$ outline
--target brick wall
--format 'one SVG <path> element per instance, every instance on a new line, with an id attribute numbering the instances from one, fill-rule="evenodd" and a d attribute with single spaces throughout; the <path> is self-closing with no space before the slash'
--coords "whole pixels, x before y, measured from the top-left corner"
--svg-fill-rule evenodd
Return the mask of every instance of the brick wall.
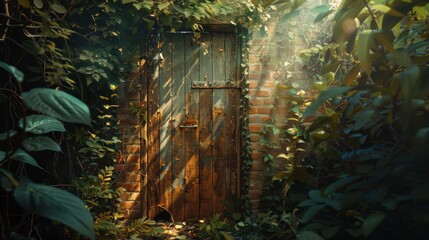
<path id="1" fill-rule="evenodd" d="M 273 16 L 267 24 L 266 33 L 255 33 L 252 38 L 249 59 L 249 73 L 248 77 L 249 91 L 249 125 L 253 164 L 250 170 L 249 192 L 253 208 L 256 212 L 261 206 L 260 198 L 264 183 L 267 179 L 267 166 L 262 158 L 267 150 L 259 143 L 263 136 L 261 132 L 266 124 L 272 121 L 279 127 L 283 127 L 288 107 L 286 104 L 280 104 L 275 100 L 277 84 L 289 81 L 303 85 L 307 84 L 307 77 L 299 64 L 289 64 L 300 51 L 305 48 L 309 41 L 311 31 L 306 32 L 303 28 L 302 22 L 311 22 L 314 16 L 304 17 L 307 13 L 303 12 L 299 17 L 290 20 L 286 23 L 281 23 L 278 16 Z M 146 134 L 146 129 L 140 124 L 138 119 L 129 106 L 129 102 L 142 106 L 146 101 L 142 93 L 146 91 L 144 82 L 145 76 L 143 76 L 145 67 L 144 60 L 140 62 L 136 57 L 137 67 L 130 81 L 122 84 L 120 94 L 121 104 L 119 115 L 123 143 L 123 147 L 117 159 L 116 171 L 119 173 L 118 186 L 124 187 L 127 191 L 121 195 L 122 202 L 121 206 L 131 218 L 145 215 L 145 185 L 146 181 L 144 177 L 146 172 L 145 166 L 146 158 L 144 154 Z M 318 5 L 322 1 L 310 1 L 314 5 Z"/>
<path id="2" fill-rule="evenodd" d="M 272 123 L 281 130 L 285 130 L 285 120 L 288 116 L 288 104 L 280 101 L 276 100 L 276 96 L 280 96 L 284 92 L 277 92 L 276 86 L 279 84 L 289 84 L 294 83 L 299 85 L 303 89 L 307 89 L 307 94 L 309 93 L 308 88 L 309 77 L 306 73 L 302 71 L 302 64 L 295 60 L 301 50 L 305 49 L 315 36 L 314 35 L 317 26 L 312 24 L 315 15 L 307 11 L 303 11 L 296 17 L 283 22 L 279 16 L 273 16 L 267 24 L 265 33 L 255 33 L 252 38 L 249 56 L 249 74 L 248 78 L 249 90 L 249 126 L 253 165 L 250 170 L 250 185 L 249 192 L 251 199 L 253 210 L 257 211 L 261 206 L 261 196 L 264 183 L 269 180 L 269 169 L 281 168 L 281 165 L 268 166 L 264 161 L 264 157 L 268 152 L 274 156 L 280 153 L 284 153 L 284 149 L 273 149 L 262 146 L 261 141 L 264 136 L 262 131 L 267 123 Z M 318 5 L 323 1 L 311 1 L 307 7 Z M 312 31 L 307 31 L 308 24 L 313 27 Z"/>
<path id="3" fill-rule="evenodd" d="M 120 101 L 119 103 L 120 107 L 118 112 L 118 116 L 122 141 L 122 149 L 117 156 L 115 170 L 119 177 L 117 179 L 117 187 L 122 187 L 126 189 L 126 192 L 122 193 L 120 197 L 122 201 L 119 206 L 125 211 L 126 218 L 136 218 L 141 217 L 144 212 L 143 201 L 145 201 L 145 190 L 144 186 L 145 182 L 145 149 L 146 130 L 145 126 L 141 121 L 141 117 L 138 117 L 130 103 L 134 106 L 145 106 L 144 102 L 146 101 L 144 93 L 145 91 L 144 77 L 145 61 L 140 59 L 140 53 L 136 53 L 132 62 L 136 63 L 136 67 L 129 81 L 125 82 L 121 85 L 118 92 Z"/>

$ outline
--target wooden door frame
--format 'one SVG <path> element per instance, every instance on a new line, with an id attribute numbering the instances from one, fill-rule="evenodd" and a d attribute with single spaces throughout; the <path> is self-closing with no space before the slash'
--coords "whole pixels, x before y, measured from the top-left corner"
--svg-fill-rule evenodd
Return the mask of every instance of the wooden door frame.
<path id="1" fill-rule="evenodd" d="M 243 108 L 242 103 L 247 102 L 245 98 L 247 93 L 243 90 L 245 86 L 244 70 L 241 64 L 243 56 L 242 50 L 243 42 L 239 35 L 239 28 L 231 24 L 203 24 L 204 32 L 223 33 L 235 33 L 237 43 L 237 47 L 239 59 L 237 59 L 239 68 L 238 71 L 237 81 L 239 82 L 240 89 L 238 90 L 240 95 L 237 103 L 239 111 L 238 118 L 238 130 L 237 128 L 238 141 L 237 146 L 240 146 L 239 156 L 237 156 L 237 195 L 238 200 L 241 200 L 243 194 L 243 180 L 242 173 L 244 156 L 246 151 L 242 134 L 243 127 L 247 122 L 244 117 L 245 115 Z M 157 37 L 152 38 L 152 42 L 140 45 L 140 51 L 141 59 L 145 58 L 147 63 L 141 73 L 142 92 L 140 102 L 141 100 L 142 105 L 149 106 L 149 102 L 153 100 L 149 98 L 153 79 L 159 79 L 155 70 L 158 64 L 153 58 L 157 52 L 156 48 L 160 34 L 158 33 L 153 33 L 152 35 Z M 145 114 L 148 122 L 141 127 L 140 134 L 142 141 L 141 152 L 140 157 L 141 168 L 140 172 L 142 176 L 141 181 L 141 185 L 140 208 L 142 211 L 143 216 L 148 216 L 151 203 L 149 202 L 148 195 L 149 190 L 148 181 L 149 174 L 148 170 L 149 160 L 149 133 L 148 126 L 150 119 L 148 108 Z M 189 31 L 184 31 L 183 34 L 189 34 Z"/>

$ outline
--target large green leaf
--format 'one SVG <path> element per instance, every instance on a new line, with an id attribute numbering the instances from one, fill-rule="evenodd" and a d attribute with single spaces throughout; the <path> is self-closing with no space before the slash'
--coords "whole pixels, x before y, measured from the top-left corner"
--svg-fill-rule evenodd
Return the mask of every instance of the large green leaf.
<path id="1" fill-rule="evenodd" d="M 354 1 L 356 0 L 350 1 L 348 0 L 341 3 L 343 7 L 340 6 L 339 10 L 335 16 L 335 20 L 336 20 L 335 24 L 333 28 L 333 38 L 337 43 L 341 43 L 347 41 L 353 42 L 353 39 L 349 39 L 357 30 L 357 24 L 354 20 L 365 6 L 364 1 Z"/>
<path id="2" fill-rule="evenodd" d="M 5 63 L 1 61 L 0 62 L 0 67 L 4 69 L 13 75 L 18 82 L 23 82 L 23 80 L 24 74 L 19 70 L 15 67 Z"/>
<path id="3" fill-rule="evenodd" d="M 331 88 L 321 93 L 316 100 L 312 102 L 310 106 L 307 108 L 303 114 L 303 118 L 305 118 L 314 114 L 318 107 L 321 105 L 327 100 L 331 98 L 339 96 L 352 89 L 354 88 L 351 86 L 341 86 L 343 87 L 339 87 Z"/>
<path id="4" fill-rule="evenodd" d="M 344 176 L 340 178 L 326 187 L 326 189 L 322 192 L 326 195 L 328 195 L 334 192 L 338 189 L 344 186 L 357 179 L 359 177 L 353 176 Z"/>
<path id="5" fill-rule="evenodd" d="M 297 234 L 297 239 L 300 240 L 322 240 L 325 239 L 321 237 L 321 236 L 316 233 L 312 231 L 303 231 Z"/>
<path id="6" fill-rule="evenodd" d="M 321 204 L 319 205 L 315 205 L 308 208 L 301 219 L 301 222 L 306 223 L 310 221 L 318 212 L 326 206 L 328 205 L 324 204 Z"/>
<path id="7" fill-rule="evenodd" d="M 42 134 L 47 133 L 53 131 L 57 131 L 64 132 L 65 130 L 64 125 L 58 119 L 45 115 L 30 115 L 25 118 L 19 120 L 19 126 L 24 129 L 24 119 L 25 121 L 25 130 L 26 132 L 30 132 L 36 134 Z"/>
<path id="8" fill-rule="evenodd" d="M 408 69 L 407 69 L 399 74 L 398 79 L 399 83 L 401 87 L 401 91 L 405 99 L 408 103 L 411 99 L 413 95 L 414 96 L 417 94 L 420 80 L 421 76 L 421 71 L 419 67 L 418 66 L 414 66 Z"/>
<path id="9" fill-rule="evenodd" d="M 24 140 L 22 144 L 26 151 L 39 151 L 48 150 L 57 151 L 61 151 L 60 145 L 50 138 L 46 136 L 34 136 L 36 137 L 31 137 Z"/>
<path id="10" fill-rule="evenodd" d="M 34 110 L 51 116 L 66 122 L 79 123 L 85 124 L 90 126 L 90 112 L 88 106 L 80 100 L 70 94 L 52 89 L 46 88 L 36 88 L 24 93 L 23 91 L 22 96 L 24 101 L 27 106 Z"/>
<path id="11" fill-rule="evenodd" d="M 395 52 L 393 45 L 394 36 L 392 31 L 388 30 L 366 30 L 359 33 L 358 38 L 356 43 L 356 47 L 357 55 L 359 59 L 361 67 L 369 74 L 371 73 L 372 63 L 371 53 L 371 49 L 376 48 L 376 40 L 386 49 L 391 52 Z"/>
<path id="12" fill-rule="evenodd" d="M 364 236 L 367 236 L 371 234 L 384 219 L 386 216 L 386 214 L 384 213 L 378 213 L 374 214 L 365 219 L 362 226 L 362 229 Z"/>
<path id="13" fill-rule="evenodd" d="M 16 161 L 19 161 L 36 167 L 41 168 L 38 164 L 36 160 L 30 155 L 28 153 L 21 149 L 19 149 L 15 151 L 15 152 L 10 158 Z"/>
<path id="14" fill-rule="evenodd" d="M 14 191 L 14 197 L 21 207 L 28 212 L 32 212 L 44 217 L 60 222 L 70 227 L 80 233 L 92 239 L 96 239 L 93 228 L 93 220 L 91 215 L 85 207 L 84 203 L 74 195 L 66 191 L 54 187 L 28 182 L 26 183 L 21 183 Z"/>

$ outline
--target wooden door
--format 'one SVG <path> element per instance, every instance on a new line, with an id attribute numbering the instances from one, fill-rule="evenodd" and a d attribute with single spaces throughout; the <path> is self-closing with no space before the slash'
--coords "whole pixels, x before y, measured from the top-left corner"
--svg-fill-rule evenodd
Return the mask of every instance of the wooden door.
<path id="1" fill-rule="evenodd" d="M 240 110 L 239 106 L 240 98 L 240 49 L 236 34 L 232 32 L 220 32 L 202 33 L 201 38 L 195 41 L 193 33 L 167 33 L 163 40 L 158 63 L 148 85 L 148 136 L 146 196 L 149 217 L 155 217 L 166 208 L 172 214 L 175 221 L 210 217 L 214 214 L 223 212 L 224 201 L 229 202 L 240 197 Z"/>

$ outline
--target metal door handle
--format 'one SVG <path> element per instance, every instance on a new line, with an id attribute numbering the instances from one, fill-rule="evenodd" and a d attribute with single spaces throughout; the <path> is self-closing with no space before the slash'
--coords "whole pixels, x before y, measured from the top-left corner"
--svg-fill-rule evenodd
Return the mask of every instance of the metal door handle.
<path id="1" fill-rule="evenodd" d="M 198 128 L 198 125 L 181 125 L 178 127 L 183 128 Z"/>

